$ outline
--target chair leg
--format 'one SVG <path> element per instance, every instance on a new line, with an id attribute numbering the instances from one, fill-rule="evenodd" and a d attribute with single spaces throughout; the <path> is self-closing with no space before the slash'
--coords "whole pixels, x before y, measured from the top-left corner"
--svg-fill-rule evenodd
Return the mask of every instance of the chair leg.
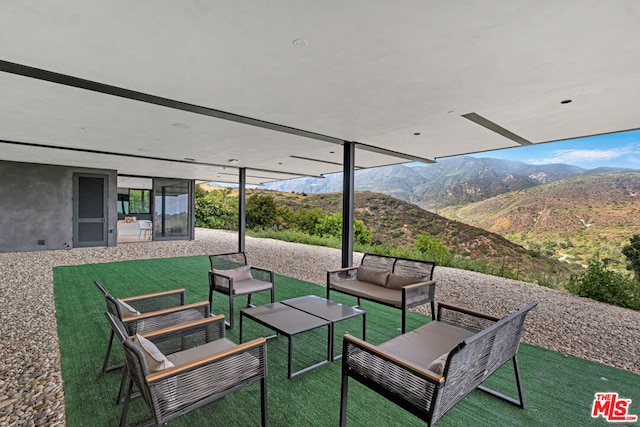
<path id="1" fill-rule="evenodd" d="M 274 286 L 272 286 L 270 291 L 271 295 L 271 301 L 269 302 L 273 303 L 275 302 Z"/>
<path id="2" fill-rule="evenodd" d="M 233 329 L 234 325 L 234 300 L 233 296 L 230 296 L 229 299 L 229 328 L 232 329 Z"/>
<path id="3" fill-rule="evenodd" d="M 123 409 L 121 416 L 120 423 L 120 427 L 125 427 L 126 425 L 126 421 L 128 413 L 129 405 L 131 398 L 132 391 L 133 387 L 133 379 L 130 379 L 124 402 Z"/>
<path id="4" fill-rule="evenodd" d="M 525 403 L 521 385 L 520 377 L 517 359 L 517 353 L 512 359 L 514 370 L 519 399 L 515 399 L 482 385 L 478 386 L 477 389 L 494 396 L 505 401 L 514 405 L 522 409 L 526 408 L 525 407 Z"/>
<path id="5" fill-rule="evenodd" d="M 247 303 L 247 307 L 252 307 L 251 301 L 252 297 L 252 294 L 248 294 Z"/>
<path id="6" fill-rule="evenodd" d="M 401 333 L 404 334 L 406 330 L 406 309 L 402 309 L 402 322 Z"/>
<path id="7" fill-rule="evenodd" d="M 341 383 L 341 387 L 340 410 L 340 427 L 346 427 L 347 423 L 347 409 L 348 387 L 348 376 L 343 373 Z"/>
<path id="8" fill-rule="evenodd" d="M 436 319 L 435 316 L 435 302 L 433 299 L 430 303 L 431 307 L 431 319 L 432 321 Z"/>
<path id="9" fill-rule="evenodd" d="M 266 376 L 261 379 L 261 425 L 264 427 L 268 427 L 268 416 L 267 393 L 267 381 Z"/>
<path id="10" fill-rule="evenodd" d="M 129 380 L 128 369 L 126 365 L 125 365 L 123 369 L 123 374 L 120 387 L 119 393 L 117 399 L 116 404 L 120 404 L 123 403 L 125 395 L 125 391 L 128 378 Z"/>

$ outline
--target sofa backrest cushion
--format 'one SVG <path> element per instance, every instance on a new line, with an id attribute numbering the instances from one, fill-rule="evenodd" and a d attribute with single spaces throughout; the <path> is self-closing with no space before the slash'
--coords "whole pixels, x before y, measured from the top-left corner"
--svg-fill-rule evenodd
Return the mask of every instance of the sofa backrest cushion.
<path id="1" fill-rule="evenodd" d="M 377 271 L 362 267 L 357 267 L 357 280 L 364 282 L 369 282 L 381 286 L 386 286 L 388 275 L 389 277 L 389 271 Z"/>
<path id="2" fill-rule="evenodd" d="M 388 275 L 387 281 L 385 287 L 398 290 L 405 286 L 416 283 L 423 282 L 430 279 L 427 277 L 407 277 L 399 275 L 392 273 Z"/>

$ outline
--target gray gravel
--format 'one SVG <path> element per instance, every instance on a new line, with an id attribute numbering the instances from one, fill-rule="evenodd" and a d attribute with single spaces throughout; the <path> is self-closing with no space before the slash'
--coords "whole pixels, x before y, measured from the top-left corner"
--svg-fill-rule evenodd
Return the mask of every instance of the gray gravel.
<path id="1" fill-rule="evenodd" d="M 2 338 L 0 342 L 0 426 L 60 426 L 65 424 L 64 402 L 52 283 L 52 267 L 97 262 L 210 254 L 235 251 L 237 247 L 237 234 L 197 228 L 195 241 L 123 243 L 116 248 L 96 248 L 0 254 L 0 319 Z M 437 301 L 465 306 L 499 316 L 504 315 L 535 299 L 541 303 L 528 316 L 523 340 L 541 347 L 595 361 L 640 374 L 640 312 L 625 309 L 581 298 L 528 283 L 438 266 L 435 272 Z M 246 238 L 247 252 L 251 263 L 286 275 L 322 285 L 325 281 L 326 270 L 340 267 L 341 255 L 339 250 L 263 239 Z M 424 306 L 416 310 L 428 315 L 428 307 Z M 356 254 L 354 264 L 359 262 L 361 254 Z"/>

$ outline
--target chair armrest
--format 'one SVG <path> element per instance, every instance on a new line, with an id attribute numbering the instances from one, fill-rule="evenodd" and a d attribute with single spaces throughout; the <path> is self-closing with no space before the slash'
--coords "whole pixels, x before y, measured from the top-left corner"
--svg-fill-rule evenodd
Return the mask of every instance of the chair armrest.
<path id="1" fill-rule="evenodd" d="M 215 316 L 192 321 L 190 322 L 179 324 L 165 328 L 141 334 L 144 337 L 152 341 L 155 339 L 162 338 L 168 336 L 180 336 L 193 331 L 202 329 L 206 325 L 220 326 L 224 332 L 224 317 L 223 313 Z M 224 338 L 224 333 L 218 338 L 213 338 L 215 339 Z"/>
<path id="2" fill-rule="evenodd" d="M 150 373 L 146 377 L 147 382 L 152 383 L 161 381 L 167 378 L 174 377 L 201 367 L 212 364 L 231 357 L 243 354 L 262 347 L 261 351 L 263 351 L 264 356 L 261 361 L 261 365 L 266 364 L 266 339 L 261 337 L 238 345 L 232 348 L 218 352 L 162 371 Z"/>
<path id="3" fill-rule="evenodd" d="M 166 355 L 194 348 L 218 340 L 225 338 L 225 330 L 224 315 L 218 315 L 218 316 L 206 318 L 185 323 L 175 325 L 142 334 L 142 336 L 148 339 L 155 344 L 162 353 Z"/>
<path id="4" fill-rule="evenodd" d="M 343 267 L 345 268 L 341 268 L 332 270 L 328 270 L 327 273 L 337 273 L 346 272 L 352 270 L 357 270 L 358 267 Z"/>
<path id="5" fill-rule="evenodd" d="M 142 295 L 133 296 L 125 298 L 120 298 L 120 300 L 127 302 L 131 302 L 146 299 L 152 299 L 169 295 L 180 294 L 184 295 L 187 290 L 183 288 L 179 288 L 181 289 L 177 289 L 166 291 Z"/>
<path id="6" fill-rule="evenodd" d="M 250 268 L 252 273 L 252 275 L 255 279 L 270 282 L 273 284 L 275 276 L 274 272 L 270 270 L 265 269 L 251 266 Z"/>
<path id="7" fill-rule="evenodd" d="M 441 387 L 445 382 L 445 378 L 438 374 L 427 369 L 427 367 L 419 366 L 405 359 L 383 351 L 371 344 L 349 334 L 344 334 L 343 348 L 345 353 L 342 358 L 344 367 L 345 365 L 349 366 L 351 358 L 349 356 L 350 348 L 354 347 L 363 352 L 367 353 L 369 357 L 377 359 L 384 364 L 390 364 L 415 376 L 421 378 L 437 387 Z M 366 364 L 374 369 L 376 362 Z M 395 370 L 392 368 L 382 370 L 386 373 Z"/>
<path id="8" fill-rule="evenodd" d="M 439 303 L 438 306 L 436 319 L 457 326 L 472 329 L 478 331 L 485 329 L 501 319 L 495 316 L 461 307 L 443 303 Z"/>
<path id="9" fill-rule="evenodd" d="M 129 304 L 137 310 L 141 312 L 146 312 L 159 310 L 186 304 L 185 303 L 185 288 L 166 291 L 143 295 L 133 296 L 120 299 L 128 304 Z"/>
<path id="10" fill-rule="evenodd" d="M 326 281 L 327 289 L 330 289 L 332 280 L 340 278 L 345 279 L 355 279 L 355 274 L 357 271 L 357 267 L 347 267 L 333 270 L 328 270 L 327 272 Z"/>
<path id="11" fill-rule="evenodd" d="M 137 316 L 130 316 L 122 319 L 122 323 L 126 328 L 128 335 L 133 335 L 137 333 L 147 332 L 165 328 L 179 324 L 210 317 L 210 306 L 208 301 L 201 301 L 201 302 L 185 305 L 157 311 L 144 313 Z"/>
<path id="12" fill-rule="evenodd" d="M 193 309 L 195 309 L 209 305 L 208 301 L 200 301 L 200 302 L 179 306 L 169 308 L 145 313 L 141 313 L 140 315 L 136 316 L 132 316 L 123 318 L 122 321 L 125 324 L 129 322 L 143 320 L 151 318 Z"/>
<path id="13" fill-rule="evenodd" d="M 411 307 L 435 300 L 435 294 L 436 280 L 429 280 L 431 281 L 419 282 L 402 287 L 403 301 L 405 307 Z"/>
<path id="14" fill-rule="evenodd" d="M 444 309 L 466 314 L 476 317 L 483 318 L 488 320 L 497 321 L 501 318 L 489 314 L 476 311 L 472 310 L 462 307 L 444 303 L 438 303 L 438 321 L 439 319 L 441 310 Z"/>

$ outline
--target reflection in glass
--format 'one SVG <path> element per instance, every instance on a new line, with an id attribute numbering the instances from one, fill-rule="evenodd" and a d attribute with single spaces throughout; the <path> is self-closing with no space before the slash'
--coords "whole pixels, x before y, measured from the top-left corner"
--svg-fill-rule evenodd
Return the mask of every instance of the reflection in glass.
<path id="1" fill-rule="evenodd" d="M 190 182 L 183 180 L 161 179 L 154 179 L 154 238 L 189 238 L 190 210 L 190 204 L 189 200 L 190 188 Z"/>

